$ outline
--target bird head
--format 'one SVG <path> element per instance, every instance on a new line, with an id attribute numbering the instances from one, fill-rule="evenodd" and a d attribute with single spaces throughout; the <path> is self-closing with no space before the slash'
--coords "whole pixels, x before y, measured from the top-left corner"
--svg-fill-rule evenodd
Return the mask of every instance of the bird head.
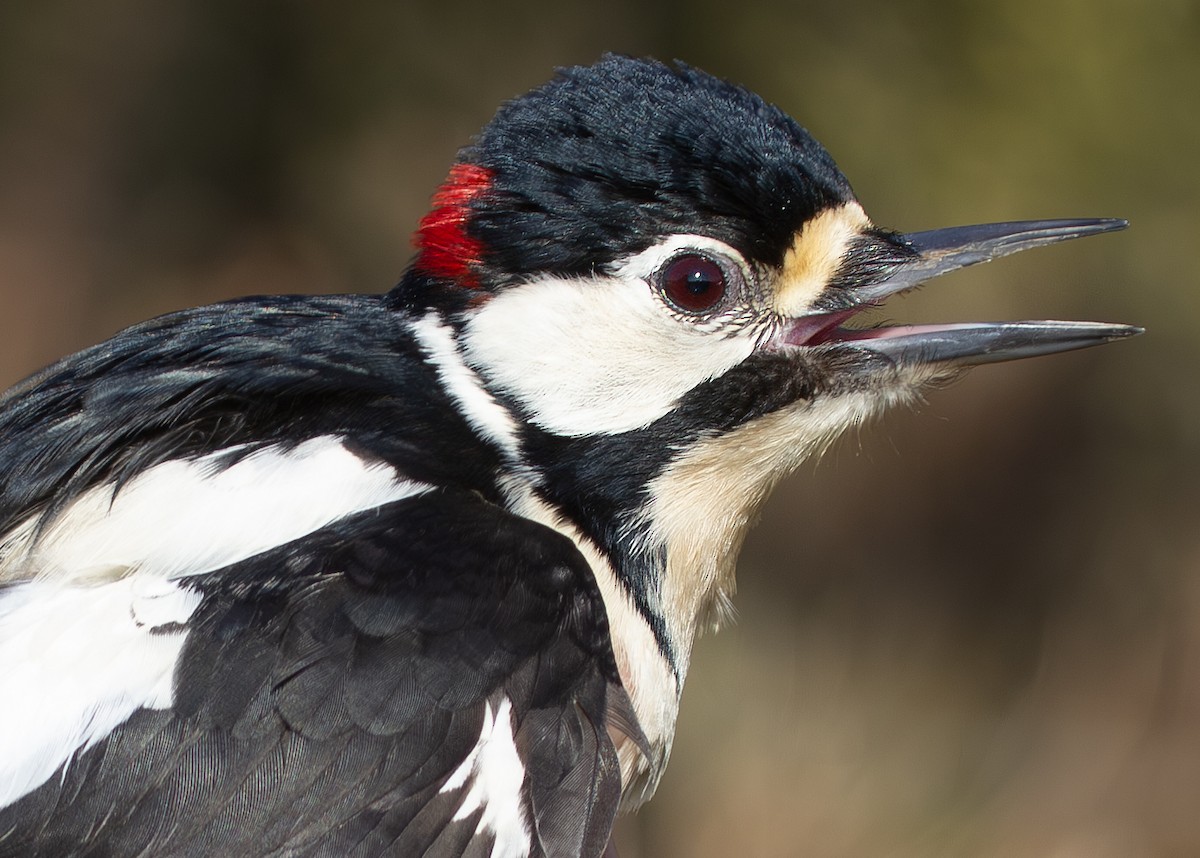
<path id="1" fill-rule="evenodd" d="M 695 632 L 732 592 L 734 560 L 747 526 L 774 483 L 849 427 L 969 365 L 1084 347 L 1137 332 L 1122 325 L 1058 322 L 855 327 L 850 323 L 861 311 L 946 272 L 1031 247 L 1124 227 L 1120 220 L 1041 221 L 966 227 L 905 234 L 873 225 L 828 152 L 784 112 L 744 89 L 689 67 L 610 55 L 595 65 L 564 70 L 551 82 L 505 105 L 455 164 L 415 237 L 419 255 L 391 301 L 416 312 L 436 312 L 453 331 L 455 346 L 490 394 L 517 418 L 522 458 L 539 498 L 609 559 L 625 592 L 651 627 L 676 676 L 681 679 Z"/>

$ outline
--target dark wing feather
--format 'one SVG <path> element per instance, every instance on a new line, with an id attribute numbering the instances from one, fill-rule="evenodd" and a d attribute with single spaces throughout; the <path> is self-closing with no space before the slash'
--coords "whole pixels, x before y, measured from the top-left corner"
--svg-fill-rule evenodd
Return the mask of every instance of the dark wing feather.
<path id="1" fill-rule="evenodd" d="M 321 435 L 345 437 L 359 453 L 390 463 L 409 478 L 439 485 L 467 485 L 488 491 L 500 460 L 491 448 L 479 442 L 446 393 L 409 332 L 410 317 L 386 310 L 376 295 L 259 297 L 188 309 L 139 324 L 106 341 L 67 357 L 0 396 L 0 442 L 4 465 L 0 472 L 0 531 L 7 531 L 35 513 L 53 517 L 86 489 L 109 482 L 120 485 L 162 461 L 199 456 L 241 446 L 240 456 L 272 444 L 292 444 Z"/>
<path id="2" fill-rule="evenodd" d="M 173 709 L 142 710 L 47 783 L 0 813 L 0 856 L 277 856 L 490 855 L 494 831 L 478 827 L 480 810 L 454 821 L 470 783 L 443 788 L 478 741 L 486 712 L 509 700 L 515 745 L 525 770 L 521 799 L 534 855 L 599 855 L 605 847 L 619 797 L 620 774 L 605 718 L 614 696 L 623 697 L 612 656 L 604 607 L 586 563 L 569 540 L 541 525 L 516 517 L 468 492 L 435 492 L 351 517 L 305 538 L 188 583 L 203 594 L 177 668 Z"/>

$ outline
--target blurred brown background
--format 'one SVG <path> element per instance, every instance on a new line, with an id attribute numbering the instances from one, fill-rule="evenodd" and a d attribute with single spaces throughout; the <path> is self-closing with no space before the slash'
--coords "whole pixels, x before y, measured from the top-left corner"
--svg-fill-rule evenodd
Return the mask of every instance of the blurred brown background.
<path id="1" fill-rule="evenodd" d="M 1145 324 L 1147 336 L 1100 350 L 976 371 L 913 413 L 898 413 L 845 442 L 778 490 L 742 559 L 739 625 L 701 643 L 685 699 L 673 762 L 654 803 L 622 829 L 624 856 L 1200 856 L 1200 396 L 1197 391 L 1200 313 L 1200 6 L 1193 0 L 1007 0 L 1003 2 L 608 2 L 319 3 L 218 0 L 9 0 L 0 9 L 0 378 L 5 384 L 150 314 L 245 293 L 385 290 L 409 258 L 408 236 L 454 154 L 502 100 L 544 80 L 555 65 L 590 61 L 606 50 L 679 58 L 750 86 L 791 112 L 831 149 L 877 222 L 905 229 L 1034 217 L 1124 216 L 1132 231 L 1045 250 L 957 275 L 887 308 L 904 320 L 1086 318 Z"/>

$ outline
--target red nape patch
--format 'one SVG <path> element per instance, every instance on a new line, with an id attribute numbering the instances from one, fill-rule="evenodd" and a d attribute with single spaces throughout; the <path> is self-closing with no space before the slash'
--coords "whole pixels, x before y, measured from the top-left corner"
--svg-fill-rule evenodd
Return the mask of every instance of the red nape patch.
<path id="1" fill-rule="evenodd" d="M 454 280 L 469 288 L 478 288 L 478 281 L 473 269 L 482 259 L 482 244 L 468 235 L 466 231 L 470 202 L 490 186 L 493 175 L 492 171 L 473 164 L 457 164 L 451 170 L 447 179 L 434 195 L 432 201 L 433 207 L 421 220 L 413 242 L 420 251 L 415 267 L 420 271 L 432 276 Z"/>

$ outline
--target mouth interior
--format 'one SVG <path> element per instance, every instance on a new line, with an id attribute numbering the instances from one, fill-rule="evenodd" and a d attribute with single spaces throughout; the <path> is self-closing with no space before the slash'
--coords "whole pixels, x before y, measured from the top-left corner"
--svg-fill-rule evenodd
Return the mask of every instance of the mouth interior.
<path id="1" fill-rule="evenodd" d="M 973 328 L 969 323 L 880 326 L 857 328 L 843 327 L 843 323 L 868 308 L 880 306 L 880 303 L 870 303 L 852 309 L 804 317 L 794 321 L 784 337 L 784 341 L 789 345 L 809 347 L 832 343 L 885 339 L 904 336 L 942 333 Z"/>
<path id="2" fill-rule="evenodd" d="M 813 346 L 850 339 L 862 339 L 863 335 L 879 329 L 867 329 L 859 330 L 841 328 L 842 324 L 859 313 L 862 307 L 856 307 L 849 309 L 802 317 L 792 320 L 783 339 L 790 345 L 801 346 Z"/>
<path id="3" fill-rule="evenodd" d="M 867 310 L 881 306 L 883 302 L 870 302 L 848 309 L 802 317 L 792 321 L 783 339 L 789 345 L 810 347 L 833 343 L 879 339 L 923 333 L 933 333 L 967 326 L 957 324 L 915 325 L 883 326 L 879 325 L 859 328 L 843 326 L 846 322 Z"/>

